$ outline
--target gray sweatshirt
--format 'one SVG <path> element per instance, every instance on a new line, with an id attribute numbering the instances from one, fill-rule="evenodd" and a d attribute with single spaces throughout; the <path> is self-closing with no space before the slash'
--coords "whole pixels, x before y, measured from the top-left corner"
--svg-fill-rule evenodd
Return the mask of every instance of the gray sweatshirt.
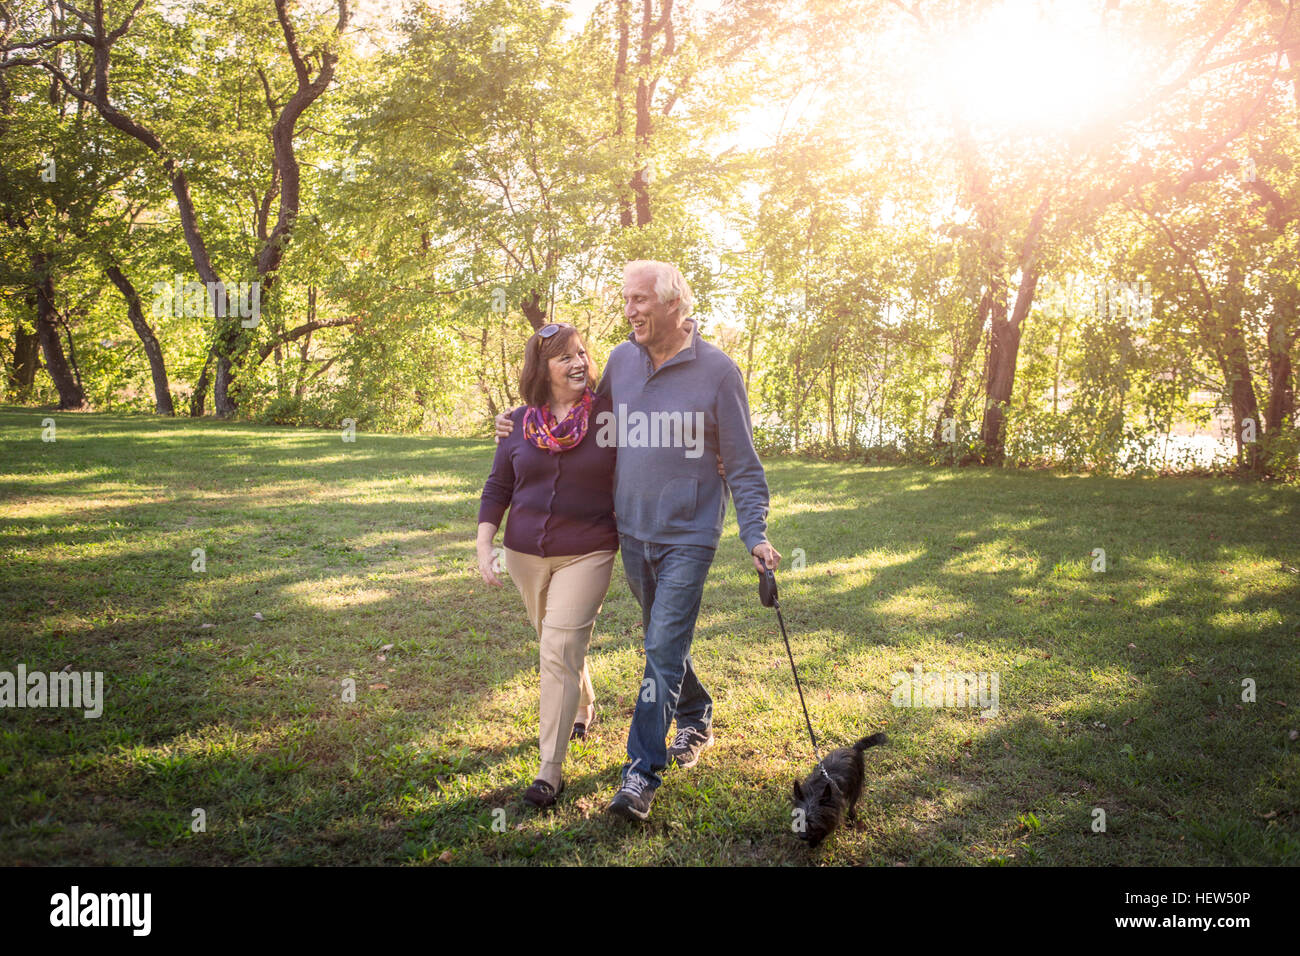
<path id="1" fill-rule="evenodd" d="M 614 485 L 614 500 L 618 531 L 643 540 L 660 543 L 687 543 L 716 547 L 722 531 L 728 488 L 736 504 L 740 537 L 748 551 L 766 540 L 766 518 L 769 506 L 769 492 L 764 471 L 753 446 L 748 404 L 740 369 L 724 352 L 701 338 L 695 322 L 690 345 L 653 371 L 648 351 L 636 342 L 633 334 L 612 350 L 597 393 L 611 397 L 614 411 L 599 414 L 592 424 L 599 446 L 618 446 Z M 716 455 L 722 456 L 727 480 L 717 475 Z"/>

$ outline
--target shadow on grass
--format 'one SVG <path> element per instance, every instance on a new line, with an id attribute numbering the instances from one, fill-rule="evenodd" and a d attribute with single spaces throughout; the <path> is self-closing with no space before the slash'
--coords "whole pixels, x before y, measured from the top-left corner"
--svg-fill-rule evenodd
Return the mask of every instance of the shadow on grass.
<path id="1" fill-rule="evenodd" d="M 0 794 L 28 835 L 20 854 L 40 861 L 433 862 L 447 846 L 457 861 L 987 862 L 991 863 L 1296 862 L 1296 755 L 1281 702 L 1296 706 L 1296 674 L 1288 662 L 1300 609 L 1299 541 L 1295 490 L 1197 480 L 1125 481 L 982 470 L 934 471 L 778 460 L 770 465 L 772 540 L 787 556 L 802 548 L 808 567 L 782 574 L 782 606 L 816 722 L 829 742 L 887 725 L 894 744 L 870 761 L 867 796 L 875 814 L 812 857 L 789 837 L 788 781 L 812 767 L 774 616 L 757 605 L 754 574 L 730 524 L 707 585 L 695 652 L 706 682 L 735 694 L 717 705 L 717 725 L 738 740 L 690 779 L 668 779 L 650 828 L 630 832 L 600 814 L 616 778 L 626 717 L 611 718 L 597 768 L 577 773 L 551 819 L 525 818 L 518 800 L 533 756 L 536 648 L 515 591 L 488 592 L 472 571 L 477 496 L 492 456 L 487 442 L 360 435 L 354 447 L 327 433 L 101 416 L 59 416 L 59 442 L 39 442 L 39 415 L 3 410 L 0 425 L 9 459 L 0 478 L 0 586 L 7 656 L 32 668 L 106 671 L 116 718 L 92 725 L 60 714 L 4 729 Z M 1002 716 L 985 723 L 968 713 L 890 708 L 891 674 L 921 668 L 1002 673 Z M 590 656 L 614 695 L 631 695 L 638 683 L 639 611 L 617 572 Z M 84 828 L 95 821 L 120 830 L 102 852 L 87 847 Z M 207 801 L 215 824 L 203 835 L 189 829 L 189 812 Z M 193 547 L 208 549 L 204 577 L 190 571 Z M 339 702 L 341 681 L 356 680 L 358 704 Z M 1260 700 L 1238 705 L 1243 678 L 1255 682 Z M 732 715 L 749 706 L 768 723 L 755 728 Z M 1106 571 L 1091 571 L 1095 548 L 1106 550 Z M 1106 811 L 1107 831 L 1093 832 L 1096 809 Z M 749 755 L 740 733 L 762 738 Z"/>

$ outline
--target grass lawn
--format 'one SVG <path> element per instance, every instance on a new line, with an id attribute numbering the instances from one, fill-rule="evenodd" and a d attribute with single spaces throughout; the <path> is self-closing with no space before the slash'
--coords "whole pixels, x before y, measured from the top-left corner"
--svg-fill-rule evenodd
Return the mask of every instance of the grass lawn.
<path id="1" fill-rule="evenodd" d="M 572 748 L 558 811 L 538 817 L 520 799 L 536 768 L 537 648 L 515 589 L 488 589 L 476 574 L 473 545 L 478 496 L 493 454 L 490 442 L 327 432 L 95 414 L 59 414 L 0 408 L 0 671 L 103 671 L 105 712 L 96 720 L 67 709 L 0 709 L 0 864 L 1050 864 L 1300 864 L 1300 489 L 1202 479 L 1114 479 L 978 469 L 946 470 L 772 459 L 770 538 L 783 555 L 782 606 L 819 738 L 836 746 L 883 728 L 891 743 L 870 751 L 859 822 L 810 852 L 791 836 L 790 782 L 814 765 L 774 613 L 758 605 L 754 574 L 730 516 L 707 587 L 693 651 L 697 668 L 714 697 L 717 742 L 691 771 L 670 771 L 643 828 L 606 818 L 643 669 L 639 611 L 617 566 L 589 656 L 602 716 L 591 739 Z M 993 672 L 1000 678 L 997 716 L 967 707 L 893 707 L 891 674 L 922 671 Z M 42 418 L 57 420 L 57 441 L 42 442 Z M 206 572 L 192 571 L 193 549 L 205 548 Z M 356 702 L 343 700 L 344 679 L 356 681 Z M 1096 548 L 1105 549 L 1105 572 L 1092 571 Z M 207 828 L 193 833 L 194 810 L 203 809 Z M 807 567 L 788 568 L 797 548 Z M 1258 697 L 1243 703 L 1246 678 Z"/>

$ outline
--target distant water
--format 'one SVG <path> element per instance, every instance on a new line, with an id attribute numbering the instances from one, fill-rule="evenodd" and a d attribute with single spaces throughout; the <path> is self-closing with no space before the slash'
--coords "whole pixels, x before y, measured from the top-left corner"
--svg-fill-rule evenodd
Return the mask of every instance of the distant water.
<path id="1" fill-rule="evenodd" d="M 1236 446 L 1229 432 L 1220 437 L 1209 434 L 1169 434 L 1158 436 L 1148 449 L 1136 443 L 1130 443 L 1127 448 L 1130 468 L 1175 469 L 1204 468 L 1231 463 L 1236 456 Z M 857 447 L 861 449 L 881 446 L 901 448 L 904 436 L 902 430 L 887 424 L 881 429 L 879 422 L 873 421 L 859 425 Z M 801 431 L 801 443 L 810 444 L 826 441 L 830 436 L 825 424 L 809 422 Z M 841 428 L 837 435 L 841 445 L 847 447 L 847 437 Z M 793 440 L 793 429 L 781 428 L 789 442 Z M 765 423 L 757 415 L 754 422 L 761 427 Z M 773 419 L 769 417 L 768 428 L 772 427 Z"/>

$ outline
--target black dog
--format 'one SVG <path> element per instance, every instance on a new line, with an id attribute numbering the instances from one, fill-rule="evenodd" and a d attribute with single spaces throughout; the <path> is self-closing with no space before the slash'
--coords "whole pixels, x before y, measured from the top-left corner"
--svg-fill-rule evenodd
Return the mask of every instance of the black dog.
<path id="1" fill-rule="evenodd" d="M 814 848 L 839 827 L 846 813 L 850 822 L 856 819 L 856 805 L 862 790 L 865 767 L 863 752 L 866 748 L 886 743 L 887 739 L 885 733 L 877 733 L 860 740 L 851 747 L 838 748 L 827 755 L 819 766 L 802 784 L 796 780 L 792 786 L 795 806 L 793 827 L 798 837 Z"/>

